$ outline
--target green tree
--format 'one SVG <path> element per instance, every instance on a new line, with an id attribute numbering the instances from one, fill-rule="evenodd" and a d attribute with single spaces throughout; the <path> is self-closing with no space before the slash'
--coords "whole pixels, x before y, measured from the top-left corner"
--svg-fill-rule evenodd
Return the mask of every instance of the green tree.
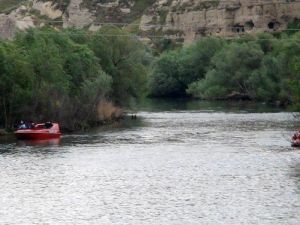
<path id="1" fill-rule="evenodd" d="M 264 54 L 258 45 L 251 43 L 244 43 L 240 44 L 236 43 L 232 43 L 227 47 L 223 48 L 212 60 L 213 68 L 206 73 L 206 78 L 191 84 L 188 90 L 188 92 L 197 97 L 212 99 L 221 99 L 233 93 L 243 94 L 253 98 L 255 94 L 254 87 L 251 82 L 251 78 L 256 75 L 259 71 Z"/>
<path id="2" fill-rule="evenodd" d="M 21 34 L 14 40 L 20 50 L 21 48 L 28 56 L 28 61 L 32 68 L 33 85 L 34 89 L 33 97 L 31 103 L 31 115 L 30 119 L 39 121 L 52 120 L 61 122 L 64 127 L 72 130 L 86 127 L 94 122 L 93 119 L 98 118 L 94 109 L 94 105 L 104 99 L 111 88 L 111 78 L 102 69 L 97 58 L 92 50 L 85 44 L 76 44 L 67 34 L 50 29 L 39 30 L 33 29 Z"/>
<path id="3" fill-rule="evenodd" d="M 154 63 L 152 71 L 149 78 L 149 87 L 150 95 L 158 97 L 160 96 L 167 97 L 186 96 L 186 90 L 189 84 L 198 80 L 204 78 L 205 74 L 211 65 L 211 59 L 223 46 L 225 44 L 223 40 L 216 38 L 208 37 L 210 38 L 204 38 L 200 40 L 195 44 L 183 49 L 179 51 L 172 51 L 163 53 Z"/>
<path id="4" fill-rule="evenodd" d="M 291 98 L 290 100 L 295 104 L 295 108 L 299 111 L 300 111 L 300 77 L 300 44 L 299 40 L 300 36 L 299 32 L 295 34 L 288 40 L 290 41 L 282 41 L 282 48 L 277 49 L 283 56 L 285 60 L 285 65 L 286 73 L 283 82 L 285 84 L 284 89 L 285 87 L 286 92 Z"/>
<path id="5" fill-rule="evenodd" d="M 3 122 L 2 123 L 6 129 L 11 128 L 16 118 L 24 111 L 28 111 L 28 104 L 32 98 L 33 92 L 33 86 L 32 69 L 31 65 L 27 61 L 27 57 L 22 50 L 17 48 L 14 44 L 9 42 L 5 43 L 0 41 L 0 117 Z"/>
<path id="6" fill-rule="evenodd" d="M 31 29 L 26 33 L 20 34 L 16 40 L 17 45 L 18 43 L 19 48 L 23 48 L 27 53 L 29 62 L 33 68 L 33 72 L 31 76 L 35 77 L 34 87 L 35 91 L 32 103 L 32 110 L 33 112 L 31 120 L 57 120 L 56 116 L 59 112 L 61 104 L 60 105 L 62 95 L 67 95 L 70 87 L 70 78 L 64 70 L 64 64 L 63 51 L 61 51 L 60 47 L 55 41 L 59 33 L 52 30 L 45 30 L 41 31 Z"/>
<path id="7" fill-rule="evenodd" d="M 159 59 L 154 63 L 153 71 L 149 77 L 149 85 L 148 83 L 150 94 L 151 96 L 176 97 L 181 96 L 185 94 L 184 85 L 179 78 L 180 65 L 179 60 L 179 53 L 172 51 L 174 52 L 167 52 L 161 55 Z"/>
<path id="8" fill-rule="evenodd" d="M 112 94 L 115 100 L 119 103 L 127 100 L 132 97 L 137 98 L 145 92 L 147 75 L 147 70 L 144 59 L 147 55 L 145 47 L 137 40 L 135 39 L 126 32 L 115 27 L 108 26 L 102 28 L 92 36 L 89 46 L 99 59 L 99 62 L 105 72 L 111 75 L 113 80 L 112 87 Z"/>

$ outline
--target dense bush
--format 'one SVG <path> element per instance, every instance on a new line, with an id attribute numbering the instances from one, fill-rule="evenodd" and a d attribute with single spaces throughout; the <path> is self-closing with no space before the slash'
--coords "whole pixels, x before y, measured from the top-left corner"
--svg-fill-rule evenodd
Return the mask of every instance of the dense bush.
<path id="1" fill-rule="evenodd" d="M 211 59 L 215 54 L 224 45 L 223 40 L 216 38 L 203 38 L 198 42 L 190 47 L 181 49 L 181 50 L 165 52 L 154 62 L 152 70 L 148 80 L 150 95 L 153 96 L 160 96 L 167 97 L 182 96 L 186 95 L 186 90 L 189 84 L 193 82 L 203 78 L 206 72 L 210 68 L 210 64 Z"/>
<path id="2" fill-rule="evenodd" d="M 149 91 L 151 96 L 162 97 L 186 96 L 188 95 L 205 99 L 228 99 L 233 97 L 243 99 L 249 99 L 263 101 L 276 102 L 282 104 L 299 103 L 300 89 L 300 44 L 299 40 L 300 34 L 296 33 L 291 36 L 284 34 L 276 38 L 270 34 L 259 34 L 255 36 L 246 36 L 242 38 L 233 40 L 224 40 L 210 37 L 201 39 L 194 45 L 175 51 L 170 51 L 163 54 L 154 62 L 149 79 Z"/>
<path id="3" fill-rule="evenodd" d="M 115 99 L 126 101 L 133 97 L 138 97 L 145 87 L 146 75 L 146 67 L 142 61 L 145 54 L 145 48 L 136 41 L 130 38 L 118 28 L 103 28 L 98 33 L 92 34 L 78 30 L 65 30 L 60 32 L 50 29 L 44 29 L 40 30 L 32 29 L 20 34 L 12 41 L 0 41 L 0 124 L 9 129 L 16 121 L 21 119 L 37 121 L 51 120 L 60 122 L 64 128 L 72 130 L 88 127 L 104 119 L 99 113 L 104 110 L 98 108 L 109 104 L 102 104 L 106 99 Z M 111 32 L 111 39 L 101 34 Z"/>
<path id="4" fill-rule="evenodd" d="M 89 48 L 94 52 L 96 57 L 98 57 L 100 64 L 105 72 L 112 76 L 113 80 L 112 87 L 114 100 L 120 104 L 130 97 L 139 98 L 144 92 L 145 94 L 147 74 L 147 67 L 148 63 L 145 59 L 147 56 L 146 48 L 138 41 L 133 39 L 125 31 L 108 26 L 102 28 L 92 36 L 88 44 Z"/>
<path id="5" fill-rule="evenodd" d="M 13 41 L 0 41 L 0 125 L 10 129 L 17 120 L 23 119 L 37 121 L 53 120 L 60 122 L 64 128 L 72 130 L 91 126 L 104 119 L 109 115 L 114 116 L 120 112 L 112 108 L 111 100 L 121 105 L 147 93 L 146 84 L 148 80 L 148 95 L 158 97 L 175 97 L 190 96 L 205 99 L 228 99 L 233 97 L 287 104 L 292 103 L 300 110 L 300 33 L 290 34 L 283 33 L 276 38 L 270 34 L 261 34 L 254 36 L 247 36 L 234 40 L 227 40 L 219 38 L 207 37 L 190 46 L 172 51 L 166 51 L 156 58 L 150 67 L 152 60 L 152 53 L 137 40 L 134 39 L 123 30 L 111 26 L 101 28 L 97 33 L 90 33 L 84 30 L 70 29 L 59 31 L 51 29 L 31 29 L 23 33 L 18 34 Z M 150 76 L 146 76 L 150 69 Z"/>

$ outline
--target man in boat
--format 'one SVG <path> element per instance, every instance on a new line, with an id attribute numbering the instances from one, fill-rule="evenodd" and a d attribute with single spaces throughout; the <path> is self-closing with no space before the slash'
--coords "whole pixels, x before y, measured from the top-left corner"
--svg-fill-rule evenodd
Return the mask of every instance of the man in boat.
<path id="1" fill-rule="evenodd" d="M 20 126 L 19 124 L 18 129 L 26 129 L 27 128 L 25 123 L 23 123 L 25 122 L 21 120 L 20 122 Z"/>
<path id="2" fill-rule="evenodd" d="M 45 128 L 49 129 L 53 126 L 52 122 L 49 121 L 45 123 Z"/>
<path id="3" fill-rule="evenodd" d="M 28 126 L 31 130 L 32 129 L 35 127 L 35 123 L 32 121 L 30 121 Z"/>
<path id="4" fill-rule="evenodd" d="M 300 130 L 294 134 L 292 138 L 292 141 L 291 146 L 294 147 L 300 147 Z"/>
<path id="5" fill-rule="evenodd" d="M 300 140 L 300 130 L 297 130 L 299 131 L 294 134 L 292 139 L 295 140 Z"/>

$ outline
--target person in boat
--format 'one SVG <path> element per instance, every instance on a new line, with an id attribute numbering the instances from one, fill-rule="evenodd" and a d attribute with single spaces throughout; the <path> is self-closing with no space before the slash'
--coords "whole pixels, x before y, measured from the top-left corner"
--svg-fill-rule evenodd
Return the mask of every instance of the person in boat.
<path id="1" fill-rule="evenodd" d="M 35 127 L 35 123 L 32 121 L 30 121 L 29 124 L 29 128 L 32 129 Z"/>
<path id="2" fill-rule="evenodd" d="M 295 140 L 300 140 L 300 130 L 297 130 L 299 131 L 294 134 L 292 139 Z"/>
<path id="3" fill-rule="evenodd" d="M 27 128 L 25 123 L 23 123 L 25 122 L 21 120 L 19 125 L 18 128 L 19 129 L 26 129 Z"/>
<path id="4" fill-rule="evenodd" d="M 50 122 L 46 122 L 45 124 L 45 128 L 49 129 L 54 125 Z"/>

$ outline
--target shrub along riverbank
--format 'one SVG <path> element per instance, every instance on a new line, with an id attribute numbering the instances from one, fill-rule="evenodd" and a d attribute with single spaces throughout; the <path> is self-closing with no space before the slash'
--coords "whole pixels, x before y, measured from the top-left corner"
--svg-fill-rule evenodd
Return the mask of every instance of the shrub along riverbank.
<path id="1" fill-rule="evenodd" d="M 110 103 L 114 102 L 119 105 L 133 97 L 141 96 L 145 92 L 147 61 L 143 59 L 147 55 L 143 45 L 137 41 L 125 35 L 123 31 L 117 28 L 109 27 L 104 27 L 96 33 L 90 34 L 80 30 L 72 30 L 56 31 L 52 29 L 32 30 L 18 34 L 13 41 L 0 41 L 0 122 L 6 129 L 10 129 L 17 120 L 47 121 L 59 121 L 63 129 L 72 130 L 81 129 L 95 125 L 104 121 L 114 119 L 120 116 L 121 111 Z"/>
<path id="2" fill-rule="evenodd" d="M 192 45 L 178 50 L 165 52 L 158 58 L 154 61 L 152 71 L 149 77 L 149 87 L 150 95 L 156 97 L 167 97 L 190 96 L 203 99 L 217 100 L 238 99 L 246 99 L 258 101 L 273 102 L 282 105 L 286 105 L 292 103 L 299 106 L 300 98 L 300 33 L 290 35 L 282 34 L 278 37 L 268 34 L 259 34 L 255 37 L 251 36 L 245 36 L 239 39 L 225 40 L 225 39 L 210 37 L 204 38 Z"/>
<path id="3" fill-rule="evenodd" d="M 120 108 L 116 107 L 143 96 L 176 98 L 181 97 L 189 97 L 214 100 L 243 99 L 258 101 L 271 102 L 283 105 L 292 104 L 299 110 L 300 100 L 300 33 L 274 35 L 268 34 L 259 34 L 255 36 L 244 36 L 239 39 L 230 40 L 212 37 L 201 38 L 196 44 L 170 51 L 166 51 L 154 58 L 148 48 L 123 30 L 115 27 L 104 27 L 95 33 L 73 29 L 58 31 L 49 28 L 39 29 L 31 29 L 23 33 L 19 33 L 12 41 L 0 41 L 0 126 L 9 129 L 19 120 L 46 121 L 50 120 L 60 122 L 63 129 L 72 130 L 82 129 L 97 125 L 106 120 L 113 120 L 119 118 L 122 114 Z"/>

